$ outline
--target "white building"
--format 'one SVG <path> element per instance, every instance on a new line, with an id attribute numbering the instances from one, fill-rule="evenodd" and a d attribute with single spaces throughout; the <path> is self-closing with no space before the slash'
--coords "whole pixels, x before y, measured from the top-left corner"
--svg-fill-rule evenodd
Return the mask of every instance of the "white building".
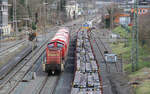
<path id="1" fill-rule="evenodd" d="M 125 17 L 120 17 L 119 20 L 119 24 L 123 25 L 128 26 L 129 23 L 130 25 L 131 21 L 130 16 L 123 16 Z"/>
<path id="2" fill-rule="evenodd" d="M 8 0 L 0 0 L 0 34 L 5 35 L 3 36 L 8 35 L 9 35 L 11 30 L 11 26 L 9 25 L 8 24 Z"/>
<path id="3" fill-rule="evenodd" d="M 69 1 L 66 6 L 67 16 L 71 18 L 72 20 L 75 16 L 75 18 L 81 14 L 79 10 L 79 4 L 75 1 Z"/>

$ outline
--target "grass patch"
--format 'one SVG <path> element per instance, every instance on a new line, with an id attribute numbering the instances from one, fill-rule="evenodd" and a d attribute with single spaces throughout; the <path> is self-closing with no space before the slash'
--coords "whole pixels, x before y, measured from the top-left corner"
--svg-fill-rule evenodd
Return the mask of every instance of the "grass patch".
<path id="1" fill-rule="evenodd" d="M 149 80 L 150 76 L 147 74 L 150 74 L 150 68 L 144 68 L 140 70 L 135 72 L 130 75 L 129 76 L 130 80 L 133 81 L 138 81 L 140 83 L 136 88 L 135 90 L 136 94 L 150 94 L 150 88 L 149 90 L 150 86 L 150 78 Z"/>
<path id="2" fill-rule="evenodd" d="M 141 61 L 143 62 L 139 61 L 138 66 L 138 70 L 139 70 L 146 67 L 149 68 L 150 68 L 150 62 L 145 62 Z M 124 69 L 127 73 L 132 74 L 136 73 L 137 71 L 136 72 L 132 72 L 132 64 L 130 63 L 128 64 L 124 64 Z"/>
<path id="3" fill-rule="evenodd" d="M 128 38 L 128 45 L 129 46 L 125 47 L 125 43 L 115 43 L 111 44 L 112 49 L 113 53 L 118 54 L 116 55 L 122 54 L 122 55 L 124 62 L 124 70 L 130 73 L 131 73 L 131 67 L 132 67 L 130 63 L 131 63 L 131 52 L 132 44 L 131 33 L 127 34 L 129 35 Z M 144 58 L 149 57 L 150 57 L 150 51 L 147 49 L 150 49 L 146 46 L 142 47 L 139 45 L 139 68 L 137 69 L 141 69 L 145 67 L 149 67 L 150 69 L 150 63 L 148 61 L 144 61 Z M 125 30 L 125 29 L 120 26 L 118 27 L 117 27 L 112 31 L 118 34 L 122 34 L 119 36 L 125 37 L 127 33 Z"/>
<path id="4" fill-rule="evenodd" d="M 150 80 L 145 80 L 143 83 L 136 88 L 136 94 L 150 94 Z"/>
<path id="5" fill-rule="evenodd" d="M 120 37 L 126 37 L 127 33 L 125 29 L 120 26 L 119 26 L 115 28 L 112 32 L 116 34 L 120 35 Z"/>
<path id="6" fill-rule="evenodd" d="M 129 78 L 138 78 L 145 79 L 149 77 L 148 73 L 149 75 L 150 73 L 150 68 L 143 68 L 135 72 L 133 72 L 133 73 L 129 75 Z M 131 79 L 133 80 L 135 79 Z"/>
<path id="7" fill-rule="evenodd" d="M 131 67 L 132 67 L 130 63 L 132 62 L 130 62 L 131 60 L 131 48 L 132 48 L 130 44 L 128 47 L 124 47 L 125 43 L 118 43 L 116 44 L 111 44 L 112 49 L 113 53 L 118 54 L 116 55 L 122 54 L 122 55 L 124 62 L 124 70 L 130 73 L 131 73 Z M 139 64 L 138 62 L 139 68 L 137 69 L 141 69 L 145 67 L 149 67 L 150 69 L 150 62 L 148 61 L 144 61 L 144 58 L 149 57 L 150 57 L 150 51 L 149 51 L 145 48 L 139 47 Z"/>
<path id="8" fill-rule="evenodd" d="M 136 94 L 150 94 L 150 74 L 149 76 L 150 72 L 150 50 L 148 46 L 144 45 L 143 48 L 139 43 L 139 56 L 138 71 L 132 72 L 132 68 L 131 59 L 130 60 L 131 56 L 131 50 L 132 46 L 131 33 L 129 33 L 128 40 L 128 45 L 129 46 L 125 47 L 125 43 L 115 43 L 111 44 L 112 49 L 113 53 L 118 54 L 116 55 L 122 54 L 124 66 L 123 66 L 125 71 L 127 72 L 131 82 L 131 80 L 134 81 L 140 81 L 140 86 L 139 84 L 135 90 Z M 127 36 L 126 32 L 127 33 L 121 26 L 118 27 L 113 30 L 114 33 L 119 34 L 122 38 Z"/>

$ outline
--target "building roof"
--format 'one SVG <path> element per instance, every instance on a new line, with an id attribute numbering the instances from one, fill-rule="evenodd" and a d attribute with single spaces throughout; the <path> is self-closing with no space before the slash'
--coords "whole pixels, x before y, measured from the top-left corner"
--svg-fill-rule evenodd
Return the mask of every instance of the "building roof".
<path id="1" fill-rule="evenodd" d="M 75 5 L 77 3 L 74 1 L 69 1 L 68 0 L 67 5 Z"/>

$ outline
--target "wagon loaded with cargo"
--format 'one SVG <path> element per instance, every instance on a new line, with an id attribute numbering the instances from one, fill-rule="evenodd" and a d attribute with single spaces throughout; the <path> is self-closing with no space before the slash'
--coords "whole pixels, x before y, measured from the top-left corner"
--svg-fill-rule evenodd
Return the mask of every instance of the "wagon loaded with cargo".
<path id="1" fill-rule="evenodd" d="M 102 94 L 102 84 L 100 75 L 99 71 L 100 73 L 99 65 L 98 67 L 97 61 L 94 54 L 92 46 L 90 42 L 87 30 L 82 30 L 77 33 L 76 52 L 76 62 L 74 80 L 73 79 L 71 94 Z"/>

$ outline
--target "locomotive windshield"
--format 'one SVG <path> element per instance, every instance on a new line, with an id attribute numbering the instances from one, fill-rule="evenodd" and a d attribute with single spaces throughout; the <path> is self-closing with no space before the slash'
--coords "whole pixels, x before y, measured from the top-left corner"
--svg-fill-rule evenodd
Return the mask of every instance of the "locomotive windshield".
<path id="1" fill-rule="evenodd" d="M 63 46 L 63 44 L 59 43 L 57 43 L 57 48 L 62 48 Z"/>
<path id="2" fill-rule="evenodd" d="M 54 46 L 54 44 L 52 43 L 50 44 L 48 44 L 48 48 L 53 48 Z"/>

